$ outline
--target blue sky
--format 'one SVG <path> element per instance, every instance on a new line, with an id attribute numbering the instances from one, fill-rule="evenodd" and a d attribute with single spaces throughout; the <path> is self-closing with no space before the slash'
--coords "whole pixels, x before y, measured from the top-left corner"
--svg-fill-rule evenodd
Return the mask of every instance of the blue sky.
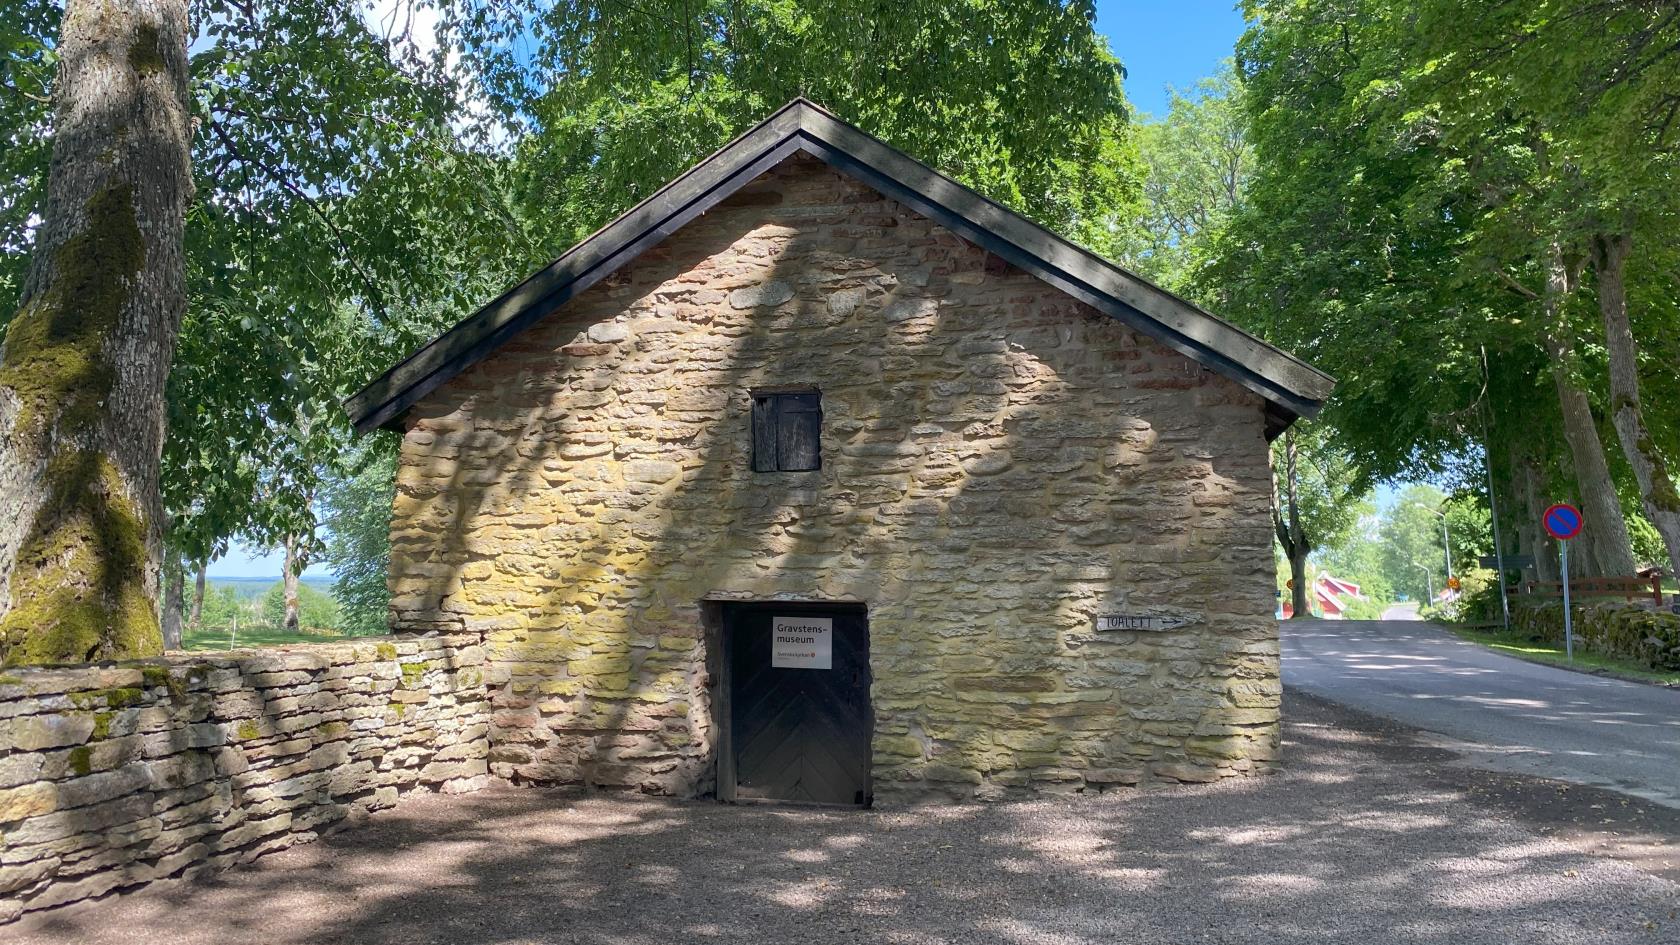
<path id="1" fill-rule="evenodd" d="M 1216 70 L 1222 59 L 1229 57 L 1245 25 L 1234 3 L 1223 0 L 1177 0 L 1173 2 L 1150 2 L 1146 0 L 1098 0 L 1097 11 L 1098 27 L 1128 71 L 1126 86 L 1129 98 L 1140 112 L 1159 116 L 1166 111 L 1167 87 L 1185 88 Z M 225 557 L 211 565 L 207 573 L 214 577 L 275 577 L 282 568 L 280 555 L 252 555 L 245 548 L 233 547 Z M 304 573 L 311 575 L 328 575 L 326 567 L 317 564 Z"/>
<path id="2" fill-rule="evenodd" d="M 277 553 L 265 556 L 252 554 L 244 547 L 234 546 L 224 557 L 208 566 L 207 575 L 212 578 L 256 577 L 278 579 L 283 567 L 283 557 Z M 331 571 L 324 565 L 316 564 L 306 569 L 304 575 L 326 577 L 331 575 Z"/>
<path id="3" fill-rule="evenodd" d="M 1098 30 L 1109 38 L 1110 46 L 1127 70 L 1126 91 L 1137 110 L 1160 117 L 1166 109 L 1168 86 L 1184 88 L 1215 71 L 1222 60 L 1231 56 L 1236 41 L 1244 30 L 1244 21 L 1233 0 L 1096 0 Z"/>

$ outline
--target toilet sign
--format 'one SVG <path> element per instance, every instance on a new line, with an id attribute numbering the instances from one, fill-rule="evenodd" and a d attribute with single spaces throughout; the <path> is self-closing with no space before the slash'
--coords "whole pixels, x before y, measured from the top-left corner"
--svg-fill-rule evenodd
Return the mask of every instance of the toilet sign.
<path id="1" fill-rule="evenodd" d="M 778 668 L 819 669 L 832 669 L 833 619 L 828 617 L 793 617 L 775 616 L 772 622 L 772 667 Z"/>
<path id="2" fill-rule="evenodd" d="M 1130 614 L 1116 613 L 1096 615 L 1095 620 L 1095 630 L 1099 632 L 1124 631 L 1165 631 L 1182 627 L 1194 622 L 1192 617 L 1183 615 Z"/>

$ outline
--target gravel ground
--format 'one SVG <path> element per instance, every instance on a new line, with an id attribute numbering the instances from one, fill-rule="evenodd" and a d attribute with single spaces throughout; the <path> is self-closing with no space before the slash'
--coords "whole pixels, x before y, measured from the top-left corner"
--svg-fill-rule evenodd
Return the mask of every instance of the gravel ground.
<path id="1" fill-rule="evenodd" d="M 1507 810 L 1443 779 L 1430 750 L 1411 754 L 1404 737 L 1374 736 L 1325 703 L 1291 698 L 1284 775 L 1214 785 L 1002 804 L 850 812 L 674 802 L 507 789 L 472 796 L 412 799 L 358 827 L 198 883 L 178 883 L 59 912 L 0 931 L 9 944 L 164 942 L 191 945 L 358 943 L 579 943 L 661 945 L 678 942 L 783 943 L 1278 943 L 1680 943 L 1680 885 L 1537 832 Z"/>

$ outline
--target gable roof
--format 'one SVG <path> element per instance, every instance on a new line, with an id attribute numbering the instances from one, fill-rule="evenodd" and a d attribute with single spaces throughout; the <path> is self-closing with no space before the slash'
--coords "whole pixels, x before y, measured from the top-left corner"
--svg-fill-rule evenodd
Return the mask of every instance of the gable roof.
<path id="1" fill-rule="evenodd" d="M 1322 574 L 1317 578 L 1317 583 L 1326 588 L 1333 594 L 1348 594 L 1360 598 L 1364 597 L 1361 586 L 1355 583 L 1329 575 Z"/>
<path id="2" fill-rule="evenodd" d="M 1335 383 L 1331 377 L 1144 279 L 1069 242 L 800 98 L 785 106 L 562 255 L 559 259 L 478 310 L 346 399 L 344 404 L 359 433 L 383 426 L 401 430 L 401 418 L 419 399 L 482 359 L 525 328 L 623 266 L 794 153 L 805 152 L 929 218 L 1079 300 L 1261 395 L 1267 402 L 1267 434 L 1270 439 L 1299 417 L 1316 415 Z"/>

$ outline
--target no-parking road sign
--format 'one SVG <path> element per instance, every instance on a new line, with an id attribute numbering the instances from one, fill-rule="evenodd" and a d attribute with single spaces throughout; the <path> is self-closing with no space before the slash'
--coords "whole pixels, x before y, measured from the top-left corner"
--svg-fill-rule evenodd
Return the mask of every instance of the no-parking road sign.
<path id="1" fill-rule="evenodd" d="M 1543 514 L 1543 525 L 1551 536 L 1561 541 L 1566 541 L 1574 538 L 1581 532 L 1583 521 L 1581 512 L 1572 505 L 1560 503 L 1548 507 Z"/>
<path id="2" fill-rule="evenodd" d="M 1549 534 L 1559 541 L 1560 566 L 1563 602 L 1563 613 L 1567 655 L 1572 661 L 1573 653 L 1573 643 L 1568 556 L 1570 539 L 1575 538 L 1582 530 L 1583 519 L 1580 510 L 1566 503 L 1557 503 L 1546 509 L 1542 517 L 1543 525 Z"/>

